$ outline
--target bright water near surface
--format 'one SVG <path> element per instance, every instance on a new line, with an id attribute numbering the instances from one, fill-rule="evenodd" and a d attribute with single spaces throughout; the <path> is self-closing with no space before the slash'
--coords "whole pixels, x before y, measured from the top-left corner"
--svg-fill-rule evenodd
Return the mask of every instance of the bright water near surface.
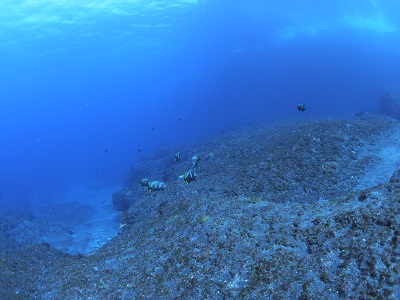
<path id="1" fill-rule="evenodd" d="M 306 118 L 352 117 L 355 111 L 379 112 L 379 95 L 384 90 L 399 91 L 400 68 L 399 3 L 393 0 L 319 1 L 203 0 L 158 1 L 142 0 L 98 0 L 94 1 L 62 0 L 3 0 L 0 5 L 0 137 L 2 144 L 0 151 L 0 192 L 3 203 L 20 201 L 30 203 L 35 210 L 57 200 L 58 194 L 69 194 L 94 181 L 105 187 L 120 184 L 131 164 L 163 144 L 172 145 L 209 136 L 254 122 Z M 87 218 L 92 218 L 101 205 L 85 198 L 92 212 Z M 303 114 L 295 110 L 298 103 L 307 103 L 307 109 Z M 104 190 L 104 202 L 111 203 L 110 193 Z M 38 196 L 43 191 L 50 193 L 53 197 Z M 97 232 L 90 228 L 75 232 Z M 36 211 L 39 217 L 47 212 Z M 78 201 L 73 196 L 68 202 Z"/>

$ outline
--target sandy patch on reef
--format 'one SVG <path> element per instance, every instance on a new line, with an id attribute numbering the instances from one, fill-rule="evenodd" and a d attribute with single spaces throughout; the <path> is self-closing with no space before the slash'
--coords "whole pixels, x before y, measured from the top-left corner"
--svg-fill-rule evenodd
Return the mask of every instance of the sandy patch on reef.
<path id="1" fill-rule="evenodd" d="M 114 208 L 112 204 L 112 193 L 119 188 L 118 186 L 88 185 L 81 185 L 79 186 L 74 186 L 54 194 L 50 195 L 43 192 L 35 195 L 30 201 L 34 217 L 32 220 L 25 220 L 17 227 L 13 231 L 16 241 L 23 243 L 47 243 L 52 247 L 67 253 L 73 254 L 80 253 L 87 253 L 99 248 L 116 235 L 117 235 L 119 226 L 118 213 Z"/>
<path id="2" fill-rule="evenodd" d="M 128 179 L 129 188 L 134 200 L 131 206 L 123 215 L 125 226 L 117 236 L 97 251 L 85 256 L 67 255 L 44 245 L 26 245 L 19 251 L 10 251 L 0 257 L 0 284 L 3 295 L 14 300 L 16 293 L 20 298 L 61 299 L 134 299 L 145 295 L 149 299 L 179 298 L 184 299 L 211 298 L 216 295 L 222 299 L 293 299 L 308 298 L 312 295 L 319 299 L 400 299 L 399 250 L 400 183 L 396 181 L 370 187 L 391 175 L 399 160 L 397 136 L 400 124 L 384 117 L 365 120 L 349 120 L 300 122 L 288 124 L 277 124 L 241 129 L 210 141 L 178 148 L 184 156 L 179 164 L 172 159 L 176 149 L 168 147 L 137 163 Z M 57 215 L 64 225 L 78 224 L 74 229 L 92 225 L 88 220 L 99 220 L 95 210 L 105 200 L 93 201 L 86 195 L 87 187 L 74 193 L 70 190 L 62 196 L 52 198 L 66 200 L 55 205 L 57 212 L 36 218 L 56 223 L 51 218 Z M 199 178 L 189 184 L 184 183 L 176 177 L 189 168 L 191 155 L 198 155 L 204 159 L 196 169 Z M 136 183 L 143 176 L 162 179 L 168 186 L 161 192 L 148 193 Z M 101 232 L 93 225 L 89 232 Z M 79 195 L 86 200 L 76 204 Z M 363 185 L 369 189 L 353 191 Z M 77 229 L 73 236 L 80 236 Z M 89 241 L 95 241 L 90 234 Z"/>
<path id="3" fill-rule="evenodd" d="M 366 170 L 365 175 L 361 177 L 357 186 L 355 190 L 360 190 L 370 188 L 379 184 L 388 182 L 390 178 L 394 171 L 398 170 L 400 166 L 400 132 L 397 127 L 396 129 L 384 135 L 381 140 L 374 145 L 366 147 L 366 149 L 362 155 L 363 156 L 368 155 L 372 155 L 378 157 L 378 162 Z"/>

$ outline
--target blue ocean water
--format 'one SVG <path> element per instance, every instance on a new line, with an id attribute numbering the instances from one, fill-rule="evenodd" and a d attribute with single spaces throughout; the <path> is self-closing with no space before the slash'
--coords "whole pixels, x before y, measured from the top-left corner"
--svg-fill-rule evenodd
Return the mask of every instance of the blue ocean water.
<path id="1" fill-rule="evenodd" d="M 379 94 L 384 90 L 398 91 L 400 76 L 400 45 L 399 26 L 400 4 L 393 0 L 320 1 L 236 0 L 158 0 L 98 0 L 94 1 L 60 0 L 2 0 L 0 5 L 0 137 L 2 144 L 0 151 L 0 200 L 4 202 L 25 201 L 38 191 L 47 190 L 57 191 L 69 186 L 92 182 L 108 185 L 121 183 L 131 164 L 164 144 L 171 145 L 218 134 L 222 131 L 260 121 L 318 118 L 352 117 L 355 111 L 378 112 Z M 296 104 L 305 102 L 308 108 L 303 114 L 296 111 Z"/>

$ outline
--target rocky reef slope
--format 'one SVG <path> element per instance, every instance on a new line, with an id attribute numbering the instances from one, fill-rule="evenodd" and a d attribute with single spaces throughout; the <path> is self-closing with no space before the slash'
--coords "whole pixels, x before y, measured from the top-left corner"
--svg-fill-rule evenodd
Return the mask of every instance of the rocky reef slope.
<path id="1" fill-rule="evenodd" d="M 400 181 L 396 173 L 400 160 L 400 123 L 386 118 L 375 117 L 364 120 L 342 120 L 268 124 L 245 128 L 201 143 L 174 148 L 165 148 L 134 166 L 124 188 L 114 198 L 115 206 L 123 210 L 120 221 L 125 224 L 119 235 L 98 250 L 85 257 L 66 255 L 45 245 L 28 245 L 3 249 L 0 258 L 0 290 L 6 299 L 297 299 L 400 298 L 399 236 L 400 232 Z M 177 177 L 192 167 L 190 157 L 198 154 L 202 159 L 196 170 L 197 180 L 187 184 Z M 166 182 L 165 190 L 150 193 L 136 183 L 143 177 Z M 174 162 L 174 153 L 181 151 L 182 159 L 178 162 Z"/>

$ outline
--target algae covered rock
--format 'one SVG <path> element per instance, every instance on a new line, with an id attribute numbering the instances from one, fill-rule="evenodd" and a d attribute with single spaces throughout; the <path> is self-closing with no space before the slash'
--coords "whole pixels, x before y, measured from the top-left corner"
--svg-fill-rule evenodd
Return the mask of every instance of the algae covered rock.
<path id="1" fill-rule="evenodd" d="M 127 211 L 134 201 L 134 198 L 132 193 L 128 188 L 124 188 L 114 193 L 113 194 L 112 198 L 113 204 L 116 210 L 121 211 Z"/>
<path id="2" fill-rule="evenodd" d="M 400 120 L 400 100 L 395 97 L 388 91 L 384 91 L 380 97 L 380 105 L 381 113 L 390 117 Z"/>
<path id="3" fill-rule="evenodd" d="M 400 182 L 400 169 L 399 169 L 395 171 L 390 178 L 390 182 L 392 183 L 396 183 Z"/>
<path id="4" fill-rule="evenodd" d="M 151 175 L 166 182 L 168 188 L 161 192 L 150 193 L 137 184 L 124 188 L 113 195 L 114 206 L 120 210 L 126 209 L 121 215 L 122 227 L 118 235 L 101 248 L 83 257 L 61 254 L 43 245 L 27 246 L 18 251 L 0 254 L 0 283 L 3 299 L 14 299 L 17 291 L 21 299 L 308 299 L 400 299 L 399 239 L 400 189 L 398 167 L 400 163 L 400 123 L 386 118 L 374 118 L 366 120 L 331 120 L 260 125 L 242 129 L 196 145 L 179 148 L 188 157 L 197 154 L 204 158 L 198 168 L 199 178 L 188 185 L 177 177 L 190 167 L 190 160 L 177 164 L 168 156 L 153 156 L 139 163 L 129 182 L 137 182 L 138 177 Z M 172 161 L 168 168 L 163 158 Z"/>

